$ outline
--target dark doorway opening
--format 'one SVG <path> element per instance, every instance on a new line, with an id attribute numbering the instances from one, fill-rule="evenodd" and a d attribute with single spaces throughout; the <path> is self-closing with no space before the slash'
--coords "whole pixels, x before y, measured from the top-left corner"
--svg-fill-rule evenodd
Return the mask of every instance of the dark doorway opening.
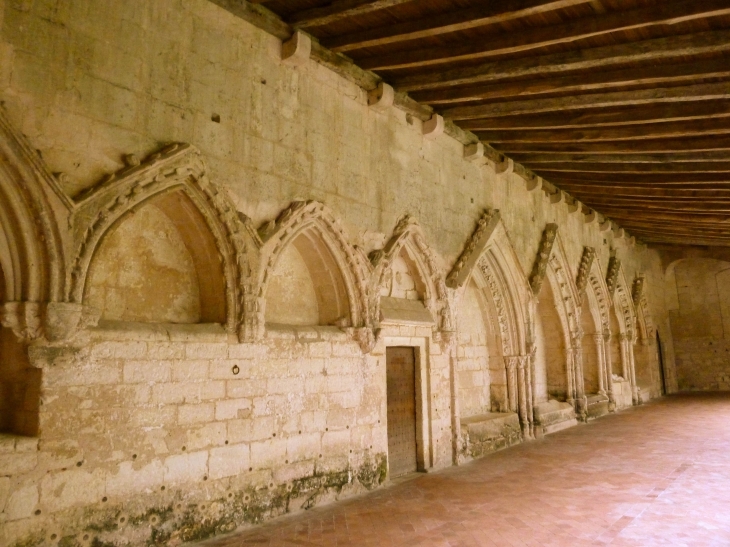
<path id="1" fill-rule="evenodd" d="M 666 396 L 667 390 L 666 385 L 664 365 L 663 354 L 663 350 L 658 329 L 656 332 L 656 337 L 657 349 L 659 368 L 661 383 L 661 394 Z"/>
<path id="2" fill-rule="evenodd" d="M 416 418 L 416 389 L 415 352 L 413 347 L 387 347 L 386 351 L 387 407 L 388 456 L 390 477 L 396 477 L 417 470 Z"/>

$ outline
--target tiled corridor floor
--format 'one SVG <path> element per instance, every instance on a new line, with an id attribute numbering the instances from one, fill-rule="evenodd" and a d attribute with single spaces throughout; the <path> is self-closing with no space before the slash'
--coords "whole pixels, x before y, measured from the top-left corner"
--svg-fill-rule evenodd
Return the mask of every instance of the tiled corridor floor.
<path id="1" fill-rule="evenodd" d="M 672 396 L 549 436 L 545 439 L 514 447 L 469 464 L 420 477 L 358 498 L 276 520 L 260 527 L 210 541 L 205 545 L 226 546 L 426 546 L 430 547 L 539 546 L 730 546 L 730 394 Z"/>

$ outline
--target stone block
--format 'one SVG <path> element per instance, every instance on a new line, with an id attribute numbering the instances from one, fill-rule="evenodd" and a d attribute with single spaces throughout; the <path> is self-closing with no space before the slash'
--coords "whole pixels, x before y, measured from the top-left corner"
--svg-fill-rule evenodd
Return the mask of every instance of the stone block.
<path id="1" fill-rule="evenodd" d="M 242 398 L 258 396 L 265 394 L 267 392 L 266 387 L 266 380 L 247 380 L 230 380 L 225 383 L 227 387 L 226 392 L 227 396 L 231 398 Z"/>
<path id="2" fill-rule="evenodd" d="M 218 420 L 245 419 L 251 416 L 252 403 L 250 399 L 244 398 L 240 399 L 230 399 L 217 402 L 215 408 L 215 419 Z"/>
<path id="3" fill-rule="evenodd" d="M 152 360 L 167 360 L 183 359 L 185 356 L 185 345 L 179 343 L 149 342 L 145 358 Z M 195 361 L 187 361 L 186 364 L 190 362 L 190 366 L 194 366 Z M 180 362 L 175 365 L 179 366 Z"/>
<path id="4" fill-rule="evenodd" d="M 150 493 L 157 490 L 164 481 L 166 469 L 160 460 L 156 459 L 148 463 L 142 464 L 135 462 L 121 462 L 115 473 L 109 473 L 106 478 L 105 490 L 108 497 L 116 498 L 122 500 L 136 495 L 140 492 Z"/>
<path id="5" fill-rule="evenodd" d="M 167 484 L 197 483 L 201 482 L 208 471 L 208 451 L 197 451 L 167 457 L 164 462 L 164 482 Z"/>
<path id="6" fill-rule="evenodd" d="M 268 439 L 266 440 L 256 441 L 251 443 L 251 465 L 255 468 L 276 468 L 286 460 L 287 446 L 287 439 Z"/>
<path id="7" fill-rule="evenodd" d="M 124 383 L 158 383 L 169 382 L 171 378 L 172 361 L 141 361 L 131 360 L 124 363 L 123 370 Z"/>
<path id="8" fill-rule="evenodd" d="M 228 344 L 206 343 L 187 343 L 185 350 L 187 359 L 224 359 L 228 357 Z"/>
<path id="9" fill-rule="evenodd" d="M 209 478 L 216 479 L 241 475 L 249 470 L 250 458 L 250 448 L 248 444 L 236 444 L 212 449 L 210 450 L 209 467 Z"/>
<path id="10" fill-rule="evenodd" d="M 40 499 L 43 507 L 52 512 L 59 511 L 73 507 L 99 503 L 104 495 L 105 485 L 104 472 L 98 468 L 90 472 L 82 469 L 73 469 L 47 474 L 41 480 L 40 487 L 41 495 Z"/>
<path id="11" fill-rule="evenodd" d="M 206 380 L 209 375 L 210 362 L 204 359 L 185 360 L 181 359 L 172 362 L 172 382 L 185 382 L 191 380 Z"/>
<path id="12" fill-rule="evenodd" d="M 212 446 L 219 446 L 223 445 L 227 439 L 227 424 L 223 422 L 210 422 L 197 427 L 189 428 L 186 433 L 187 439 L 187 447 L 191 452 Z"/>
<path id="13" fill-rule="evenodd" d="M 38 486 L 34 484 L 31 484 L 22 486 L 14 491 L 8 498 L 5 508 L 5 516 L 8 521 L 13 521 L 31 517 L 38 506 L 39 500 Z"/>
<path id="14" fill-rule="evenodd" d="M 189 404 L 178 406 L 178 424 L 183 425 L 187 425 L 213 421 L 214 417 L 214 412 L 215 406 L 211 403 L 202 403 L 198 404 Z"/>
<path id="15" fill-rule="evenodd" d="M 11 453 L 0 453 L 0 476 L 16 476 L 33 471 L 36 467 L 38 463 L 38 453 L 31 453 L 13 452 Z"/>
<path id="16" fill-rule="evenodd" d="M 11 479 L 8 477 L 0 477 L 0 513 L 3 513 L 6 507 L 6 504 L 10 496 L 11 490 Z"/>
<path id="17" fill-rule="evenodd" d="M 312 433 L 296 434 L 287 437 L 287 453 L 289 462 L 296 462 L 304 460 L 315 460 L 322 451 L 322 435 L 317 432 Z"/>

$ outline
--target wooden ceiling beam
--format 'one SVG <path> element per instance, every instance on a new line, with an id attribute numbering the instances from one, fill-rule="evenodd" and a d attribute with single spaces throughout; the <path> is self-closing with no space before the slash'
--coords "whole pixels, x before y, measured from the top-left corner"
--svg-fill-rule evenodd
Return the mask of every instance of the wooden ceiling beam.
<path id="1" fill-rule="evenodd" d="M 307 28 L 325 25 L 339 21 L 348 18 L 362 15 L 382 9 L 394 7 L 409 2 L 413 0 L 337 0 L 329 3 L 323 6 L 300 11 L 293 14 L 288 18 L 288 22 L 296 28 Z"/>
<path id="2" fill-rule="evenodd" d="M 345 52 L 357 49 L 384 45 L 404 41 L 430 37 L 469 29 L 486 25 L 495 24 L 587 3 L 590 0 L 501 0 L 497 2 L 491 2 L 481 6 L 444 13 L 426 16 L 418 19 L 387 25 L 383 25 L 370 29 L 322 40 L 324 45 L 336 52 Z"/>
<path id="3" fill-rule="evenodd" d="M 510 157 L 515 161 L 526 164 L 539 163 L 563 163 L 568 162 L 577 163 L 630 164 L 659 164 L 686 163 L 693 165 L 720 162 L 726 162 L 730 160 L 730 153 L 725 150 L 707 152 L 697 151 L 684 151 L 677 153 L 634 154 L 621 152 L 596 154 L 588 153 L 577 153 L 572 151 L 541 153 L 513 153 Z"/>
<path id="4" fill-rule="evenodd" d="M 434 70 L 424 66 L 424 72 L 395 79 L 393 83 L 401 91 L 412 91 L 452 86 L 491 82 L 501 79 L 535 76 L 544 77 L 548 75 L 581 70 L 608 70 L 617 68 L 621 64 L 660 61 L 674 58 L 725 52 L 730 50 L 730 30 L 719 30 L 692 34 L 651 39 L 638 42 L 536 56 L 527 56 L 523 58 L 483 63 L 475 66 L 459 67 L 446 70 Z"/>
<path id="5" fill-rule="evenodd" d="M 724 189 L 712 189 L 702 190 L 690 188 L 675 189 L 623 187 L 581 186 L 570 186 L 554 183 L 558 187 L 574 196 L 579 196 L 583 199 L 590 197 L 601 197 L 608 196 L 622 199 L 645 198 L 651 200 L 656 198 L 660 201 L 676 199 L 680 200 L 695 201 L 707 200 L 707 202 L 730 200 L 730 184 Z"/>
<path id="6" fill-rule="evenodd" d="M 631 210 L 640 213 L 652 210 L 662 212 L 700 214 L 707 213 L 730 213 L 730 200 L 725 202 L 696 202 L 685 200 L 659 200 L 658 198 L 646 199 L 622 198 L 590 196 L 585 199 L 577 193 L 572 197 L 592 207 L 604 214 L 611 215 L 608 211 L 612 209 Z"/>
<path id="7" fill-rule="evenodd" d="M 641 187 L 649 185 L 665 185 L 674 187 L 676 185 L 702 185 L 700 186 L 723 184 L 730 186 L 730 173 L 708 173 L 704 172 L 696 173 L 659 172 L 647 171 L 639 174 L 615 173 L 601 173 L 579 172 L 568 173 L 554 172 L 549 170 L 537 169 L 531 166 L 534 171 L 538 172 L 545 179 L 575 184 L 604 184 L 608 185 L 631 184 Z"/>
<path id="8" fill-rule="evenodd" d="M 669 3 L 664 2 L 659 5 L 637 9 L 590 16 L 570 21 L 564 24 L 497 33 L 474 41 L 386 54 L 359 59 L 358 63 L 361 67 L 372 70 L 385 70 L 429 66 L 446 62 L 454 62 L 522 52 L 557 44 L 572 42 L 621 31 L 637 30 L 660 25 L 669 25 L 699 19 L 703 19 L 730 14 L 730 8 L 725 0 L 707 0 L 701 3 L 694 0 L 686 0 L 682 2 Z"/>
<path id="9" fill-rule="evenodd" d="M 586 129 L 514 131 L 505 130 L 489 131 L 475 131 L 476 135 L 483 141 L 493 143 L 560 142 L 571 143 L 580 142 L 629 141 L 663 138 L 686 137 L 693 137 L 711 134 L 717 135 L 724 134 L 730 134 L 730 118 L 709 118 L 687 122 L 673 122 L 658 124 L 634 125 L 615 128 Z"/>
<path id="10" fill-rule="evenodd" d="M 656 66 L 591 73 L 551 78 L 538 78 L 527 81 L 521 80 L 470 87 L 460 87 L 428 90 L 412 92 L 411 95 L 415 100 L 432 105 L 440 105 L 510 98 L 538 98 L 542 95 L 559 93 L 563 94 L 602 90 L 614 88 L 662 86 L 669 84 L 694 83 L 703 78 L 730 78 L 730 68 L 728 59 L 722 58 L 705 61 L 666 66 Z"/>
<path id="11" fill-rule="evenodd" d="M 726 154 L 730 154 L 730 137 L 719 135 L 714 137 L 655 139 L 651 140 L 626 142 L 622 141 L 613 141 L 575 144 L 571 143 L 506 143 L 502 146 L 496 147 L 500 152 L 509 156 L 515 153 L 563 153 L 570 152 L 574 153 L 607 154 L 620 153 L 626 155 L 646 153 L 680 153 L 694 151 L 725 151 Z"/>
<path id="12" fill-rule="evenodd" d="M 691 217 L 671 211 L 647 211 L 643 213 L 629 210 L 624 207 L 605 207 L 605 215 L 618 221 L 629 222 L 633 219 L 640 218 L 644 220 L 675 222 L 684 222 L 685 220 L 698 223 L 712 223 L 720 225 L 726 224 L 730 226 L 730 214 L 714 213 L 710 213 L 698 214 Z"/>
<path id="13" fill-rule="evenodd" d="M 708 176 L 712 175 L 716 176 L 726 174 L 730 179 L 730 154 L 726 162 L 661 163 L 648 164 L 636 163 L 610 163 L 536 162 L 530 162 L 530 168 L 545 178 L 558 177 L 567 177 L 587 180 L 596 174 L 607 175 L 616 175 L 617 179 L 637 180 L 635 176 L 652 175 L 673 175 L 691 177 L 694 173 Z"/>
<path id="14" fill-rule="evenodd" d="M 465 129 L 473 131 L 502 129 L 515 130 L 538 129 L 561 129 L 603 127 L 619 127 L 652 123 L 662 123 L 703 119 L 709 117 L 730 117 L 730 101 L 724 100 L 709 101 L 661 103 L 650 105 L 632 106 L 608 110 L 594 109 L 587 109 L 574 112 L 505 116 L 460 121 L 459 125 Z"/>
<path id="15" fill-rule="evenodd" d="M 654 105 L 660 103 L 682 103 L 696 101 L 725 100 L 730 99 L 730 85 L 726 82 L 637 90 L 571 95 L 563 97 L 536 99 L 529 99 L 464 106 L 443 109 L 439 112 L 445 117 L 456 121 L 489 117 L 509 116 L 586 109 L 612 108 L 643 105 Z"/>

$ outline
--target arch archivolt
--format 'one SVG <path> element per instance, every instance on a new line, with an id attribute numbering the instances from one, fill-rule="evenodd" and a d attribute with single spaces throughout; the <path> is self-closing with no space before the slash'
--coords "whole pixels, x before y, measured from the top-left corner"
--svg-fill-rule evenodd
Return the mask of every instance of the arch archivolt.
<path id="1" fill-rule="evenodd" d="M 423 289 L 422 299 L 424 304 L 436 322 L 435 327 L 438 332 L 449 333 L 454 331 L 454 320 L 443 274 L 437 263 L 435 254 L 427 243 L 422 229 L 415 218 L 410 215 L 406 215 L 398 221 L 389 240 L 383 248 L 372 252 L 369 257 L 372 267 L 370 290 L 370 305 L 372 321 L 376 324 L 380 316 L 380 293 L 387 289 L 394 262 L 403 250 L 415 267 Z"/>
<path id="2" fill-rule="evenodd" d="M 566 350 L 580 345 L 581 334 L 579 297 L 560 236 L 558 234 L 553 251 L 547 261 L 548 265 L 546 275 L 553 292 L 556 309 L 561 321 Z"/>
<path id="3" fill-rule="evenodd" d="M 65 245 L 59 226 L 72 208 L 72 204 L 23 135 L 12 127 L 4 111 L 0 107 L 0 239 L 4 254 L 1 261 L 3 286 L 0 290 L 0 321 L 20 338 L 31 339 L 41 337 L 49 330 L 47 326 L 59 310 L 58 302 L 62 301 L 65 277 Z"/>
<path id="4" fill-rule="evenodd" d="M 157 199 L 179 191 L 187 197 L 201 215 L 214 240 L 224 279 L 226 328 L 231 332 L 238 332 L 242 340 L 248 338 L 255 323 L 254 308 L 251 304 L 252 284 L 252 266 L 255 262 L 255 250 L 259 243 L 258 237 L 247 219 L 237 211 L 224 192 L 208 179 L 205 165 L 198 150 L 187 144 L 173 144 L 141 161 L 132 159 L 124 170 L 109 175 L 99 184 L 80 195 L 76 200 L 73 228 L 75 255 L 71 266 L 68 301 L 79 304 L 83 302 L 91 264 L 102 240 L 120 222 L 128 215 Z"/>
<path id="5" fill-rule="evenodd" d="M 611 300 L 601 269 L 600 262 L 596 256 L 588 274 L 587 292 L 591 295 L 589 302 L 592 308 L 597 314 L 600 320 L 600 328 L 596 331 L 604 334 L 610 333 L 610 316 Z"/>
<path id="6" fill-rule="evenodd" d="M 344 328 L 362 329 L 370 324 L 368 304 L 368 270 L 367 261 L 359 250 L 349 243 L 345 230 L 329 208 L 318 201 L 295 201 L 280 214 L 277 219 L 262 226 L 259 231 L 262 242 L 260 267 L 256 291 L 260 303 L 259 325 L 264 325 L 263 313 L 265 308 L 265 298 L 269 282 L 279 259 L 286 248 L 300 236 L 306 233 L 312 235 L 312 239 L 324 245 L 333 258 L 342 277 L 345 294 L 341 296 L 347 300 L 347 310 L 345 315 L 338 320 L 337 325 Z"/>

